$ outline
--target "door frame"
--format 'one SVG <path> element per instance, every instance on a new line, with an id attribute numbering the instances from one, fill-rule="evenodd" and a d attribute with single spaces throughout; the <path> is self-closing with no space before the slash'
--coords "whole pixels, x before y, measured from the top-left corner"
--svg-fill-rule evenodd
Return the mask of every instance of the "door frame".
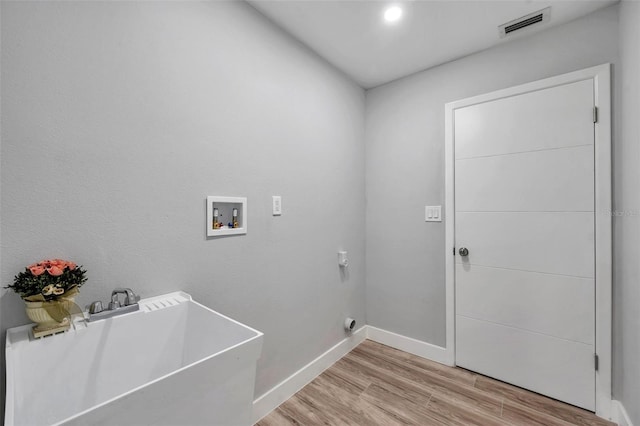
<path id="1" fill-rule="evenodd" d="M 454 186 L 455 176 L 454 114 L 456 109 L 580 81 L 594 80 L 594 102 L 597 109 L 597 121 L 594 127 L 595 207 L 595 348 L 599 358 L 599 367 L 595 375 L 595 391 L 596 415 L 610 419 L 612 398 L 611 391 L 612 334 L 612 260 L 611 135 L 611 63 L 597 66 L 485 94 L 445 104 L 445 244 L 446 326 L 446 359 L 450 365 L 455 365 L 455 257 L 453 253 L 455 241 L 455 190 Z"/>

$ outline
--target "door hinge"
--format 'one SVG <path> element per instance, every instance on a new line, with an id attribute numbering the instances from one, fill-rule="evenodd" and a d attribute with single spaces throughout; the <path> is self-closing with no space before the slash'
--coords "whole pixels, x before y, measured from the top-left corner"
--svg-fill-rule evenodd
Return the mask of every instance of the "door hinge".
<path id="1" fill-rule="evenodd" d="M 593 109 L 593 123 L 597 123 L 598 121 L 598 108 L 594 106 Z"/>
<path id="2" fill-rule="evenodd" d="M 594 354 L 594 362 L 595 370 L 598 371 L 599 369 L 599 356 L 596 354 Z"/>

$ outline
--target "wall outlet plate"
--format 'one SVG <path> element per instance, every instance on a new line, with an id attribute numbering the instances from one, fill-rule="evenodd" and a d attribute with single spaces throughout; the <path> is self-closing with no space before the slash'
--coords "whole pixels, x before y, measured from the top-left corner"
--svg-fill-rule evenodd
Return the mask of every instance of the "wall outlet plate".
<path id="1" fill-rule="evenodd" d="M 430 222 L 442 222 L 441 206 L 425 206 L 425 221 Z"/>
<path id="2" fill-rule="evenodd" d="M 273 216 L 278 216 L 282 215 L 282 203 L 281 196 L 272 196 L 272 212 Z"/>

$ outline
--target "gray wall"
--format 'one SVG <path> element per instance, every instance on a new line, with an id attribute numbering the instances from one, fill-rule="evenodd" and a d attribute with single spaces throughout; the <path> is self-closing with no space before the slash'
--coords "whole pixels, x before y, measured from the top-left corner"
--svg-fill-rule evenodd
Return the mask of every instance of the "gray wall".
<path id="1" fill-rule="evenodd" d="M 82 290 L 81 303 L 104 298 L 115 285 L 129 285 L 146 297 L 182 288 L 200 301 L 267 333 L 259 366 L 256 395 L 262 394 L 342 338 L 341 319 L 348 313 L 364 323 L 364 181 L 366 157 L 367 306 L 369 324 L 438 345 L 444 345 L 444 224 L 424 223 L 424 205 L 444 203 L 443 150 L 444 104 L 450 101 L 606 62 L 616 63 L 617 110 L 622 114 L 614 144 L 616 210 L 638 212 L 638 74 L 638 4 L 623 1 L 620 28 L 621 62 L 618 68 L 618 19 L 616 6 L 527 39 L 517 40 L 366 92 L 366 124 L 363 91 L 241 3 L 62 3 L 2 2 L 1 136 L 0 277 L 5 286 L 25 264 L 44 257 L 67 257 L 87 267 L 91 281 Z M 615 218 L 615 323 L 614 392 L 630 412 L 635 423 L 640 423 L 637 355 L 640 295 L 637 287 L 639 215 Z M 248 196 L 250 224 L 248 235 L 207 241 L 204 235 L 204 198 L 208 195 Z M 0 301 L 2 343 L 5 329 L 27 322 L 20 299 L 2 290 Z M 336 250 L 350 250 L 350 276 L 341 278 L 336 265 Z M 271 195 L 283 195 L 284 216 L 275 218 L 270 215 Z"/>
<path id="2" fill-rule="evenodd" d="M 614 396 L 622 402 L 635 425 L 640 425 L 640 289 L 639 285 L 640 269 L 640 151 L 640 30 L 638 23 L 640 19 L 640 3 L 633 1 L 623 1 L 620 5 L 620 55 L 619 80 L 616 88 L 618 96 L 618 135 L 615 145 L 615 180 L 614 184 L 616 211 L 622 216 L 616 216 L 614 231 L 615 244 L 614 257 L 614 378 Z"/>
<path id="3" fill-rule="evenodd" d="M 424 205 L 444 204 L 444 103 L 607 62 L 614 63 L 614 136 L 613 140 L 614 225 L 614 332 L 613 386 L 614 398 L 621 400 L 635 425 L 640 423 L 640 364 L 637 359 L 640 352 L 640 288 L 637 283 L 640 273 L 640 193 L 637 188 L 640 177 L 640 49 L 640 31 L 637 23 L 640 18 L 640 2 L 624 1 L 618 6 L 613 6 L 567 24 L 529 38 L 514 41 L 367 91 L 366 136 L 367 251 L 367 318 L 369 324 L 440 346 L 445 346 L 444 223 L 424 223 Z M 621 22 L 618 28 L 618 7 Z"/>
<path id="4" fill-rule="evenodd" d="M 424 205 L 444 205 L 444 105 L 448 102 L 608 62 L 617 63 L 618 35 L 617 6 L 613 6 L 567 24 L 527 38 L 522 38 L 367 91 L 366 108 L 367 280 L 367 319 L 369 324 L 436 345 L 445 346 L 445 282 L 444 223 L 429 223 L 424 221 Z"/>
<path id="5" fill-rule="evenodd" d="M 266 333 L 263 352 L 258 364 L 256 395 L 260 395 L 345 337 L 341 324 L 348 313 L 364 325 L 364 91 L 241 2 L 2 2 L 2 24 L 1 283 L 6 286 L 26 264 L 47 257 L 70 258 L 89 269 L 89 281 L 82 290 L 81 303 L 107 298 L 114 286 L 130 286 L 144 297 L 177 290 L 189 291 L 198 301 Z M 209 195 L 248 196 L 249 234 L 210 240 L 205 239 L 205 197 Z M 20 298 L 4 291 L 1 298 L 2 342 L 5 328 L 28 322 Z M 349 277 L 340 276 L 336 254 L 340 248 L 350 251 Z M 283 216 L 271 217 L 271 195 L 282 195 Z"/>

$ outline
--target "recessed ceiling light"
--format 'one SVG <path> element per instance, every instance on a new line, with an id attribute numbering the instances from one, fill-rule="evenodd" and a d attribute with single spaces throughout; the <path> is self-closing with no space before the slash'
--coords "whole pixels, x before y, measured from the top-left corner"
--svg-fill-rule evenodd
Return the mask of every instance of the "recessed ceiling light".
<path id="1" fill-rule="evenodd" d="M 398 6 L 390 6 L 385 10 L 384 14 L 384 18 L 386 22 L 390 23 L 397 22 L 401 18 L 403 13 L 402 9 Z"/>

